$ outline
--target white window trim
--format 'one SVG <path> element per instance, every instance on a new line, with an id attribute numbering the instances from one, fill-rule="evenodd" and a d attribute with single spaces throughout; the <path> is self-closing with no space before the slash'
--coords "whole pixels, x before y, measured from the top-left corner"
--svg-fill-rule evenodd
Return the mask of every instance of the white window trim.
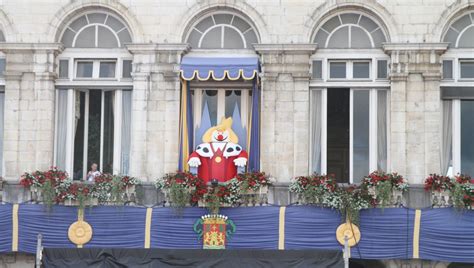
<path id="1" fill-rule="evenodd" d="M 315 60 L 319 60 L 323 63 L 321 67 L 322 79 L 311 78 L 310 83 L 310 87 L 317 87 L 321 88 L 330 87 L 353 88 L 357 87 L 366 88 L 377 88 L 390 87 L 390 81 L 387 75 L 387 79 L 377 79 L 377 70 L 376 66 L 377 60 L 386 60 L 388 65 L 390 65 L 390 57 L 384 53 L 381 49 L 319 49 L 317 53 L 310 58 L 310 65 Z M 370 79 L 329 79 L 329 61 L 338 61 L 336 60 L 347 61 L 370 61 Z M 387 72 L 390 72 L 389 66 L 387 66 Z"/>
<path id="2" fill-rule="evenodd" d="M 454 86 L 459 87 L 468 86 L 472 86 L 473 78 L 461 78 L 460 65 L 460 61 L 474 61 L 474 55 L 470 58 L 465 55 L 472 55 L 472 49 L 466 48 L 450 48 L 441 56 L 440 60 L 441 64 L 443 60 L 453 60 L 453 79 L 441 79 L 440 84 L 442 86 Z"/>
<path id="3" fill-rule="evenodd" d="M 347 27 L 348 27 L 348 43 L 347 45 L 349 49 L 352 49 L 352 38 L 351 33 L 352 27 L 355 27 L 360 29 L 366 33 L 369 38 L 370 44 L 371 42 L 371 47 L 374 48 L 374 42 L 370 32 L 369 32 L 364 28 L 359 25 L 349 23 L 345 24 L 342 24 L 335 28 L 328 36 L 326 42 L 323 47 L 327 48 L 329 43 L 329 42 L 336 31 L 337 32 L 340 28 Z M 380 27 L 379 25 L 374 31 L 378 30 Z M 338 16 L 341 21 L 340 15 L 340 13 Z M 360 16 L 359 19 L 360 21 Z"/>
<path id="4" fill-rule="evenodd" d="M 212 30 L 216 28 L 221 28 L 221 39 L 220 48 L 223 49 L 225 45 L 225 37 L 224 39 L 225 29 L 226 27 L 230 28 L 238 32 L 239 36 L 240 36 L 243 43 L 244 49 L 247 49 L 247 42 L 245 38 L 243 33 L 236 27 L 232 25 L 228 24 L 217 24 L 215 25 L 210 27 L 204 32 L 202 34 L 198 43 L 198 47 L 201 48 L 203 40 L 208 33 Z"/>
<path id="5" fill-rule="evenodd" d="M 466 81 L 470 82 L 474 81 L 474 77 L 472 78 L 465 78 L 461 77 L 461 64 L 465 62 L 474 63 L 474 58 L 469 59 L 463 58 L 459 59 L 458 59 L 457 63 L 458 67 L 458 80 L 461 82 Z"/>
<path id="6" fill-rule="evenodd" d="M 193 30 L 195 30 L 200 33 L 201 33 L 200 39 L 198 43 L 198 48 L 193 48 L 193 50 L 196 49 L 201 49 L 201 41 L 203 37 L 209 30 L 209 28 L 203 32 L 196 28 L 197 24 L 198 24 L 202 21 L 210 17 L 211 17 L 214 24 L 210 28 L 212 28 L 219 25 L 222 26 L 222 25 L 232 27 L 236 29 L 244 40 L 244 45 L 245 49 L 250 49 L 248 48 L 247 47 L 247 43 L 245 38 L 244 35 L 251 30 L 255 33 L 256 36 L 259 44 L 260 38 L 258 32 L 254 26 L 252 22 L 243 17 L 231 12 L 221 11 L 215 11 L 195 21 L 193 25 L 187 34 L 185 40 L 188 40 Z M 228 14 L 233 16 L 231 20 L 231 23 L 233 22 L 235 17 L 237 17 L 242 20 L 246 22 L 250 27 L 244 32 L 242 32 L 234 26 L 232 24 L 216 24 L 215 21 L 214 15 L 219 15 L 222 14 Z M 210 50 L 208 49 L 202 49 L 205 50 Z M 253 50 L 250 51 L 254 52 Z"/>
<path id="7" fill-rule="evenodd" d="M 119 79 L 118 66 L 119 64 L 116 59 L 102 59 L 98 60 L 94 59 L 76 59 L 74 63 L 74 80 L 108 80 L 115 81 Z M 93 64 L 92 77 L 78 77 L 77 74 L 78 67 L 78 63 L 91 63 Z M 115 65 L 115 76 L 113 77 L 100 77 L 100 64 L 103 63 L 114 63 Z"/>
<path id="8" fill-rule="evenodd" d="M 372 59 L 365 59 L 347 60 L 343 60 L 339 59 L 335 60 L 331 59 L 327 59 L 327 81 L 348 81 L 346 80 L 355 81 L 371 81 L 374 79 L 373 72 L 372 63 L 373 65 Z M 369 65 L 369 77 L 365 78 L 354 78 L 353 75 L 354 63 L 368 63 Z M 332 78 L 331 76 L 330 67 L 331 63 L 345 63 L 346 71 L 346 77 L 344 78 Z"/>
<path id="9" fill-rule="evenodd" d="M 354 183 L 353 170 L 353 92 L 357 90 L 369 90 L 369 106 L 370 104 L 369 114 L 369 173 L 378 170 L 378 147 L 377 133 L 378 135 L 377 120 L 378 90 L 384 90 L 388 92 L 390 91 L 386 88 L 379 89 L 373 88 L 349 88 L 350 92 L 350 106 L 349 119 L 350 117 L 349 128 L 350 133 L 349 138 L 349 183 Z M 322 174 L 327 174 L 327 92 L 331 88 L 311 88 L 312 91 L 320 90 L 322 99 L 321 108 L 321 132 L 321 165 L 320 169 Z M 387 135 L 387 168 L 386 172 L 390 172 L 390 112 L 390 94 L 387 95 L 387 127 L 386 131 Z M 309 169 L 310 174 L 313 168 L 311 165 Z M 310 141 L 311 148 L 314 141 Z M 312 153 L 310 149 L 310 158 L 312 157 Z M 319 105 L 313 103 L 310 105 Z"/>
<path id="10" fill-rule="evenodd" d="M 131 60 L 133 65 L 133 57 L 127 50 L 122 48 L 112 49 L 97 49 L 69 48 L 56 58 L 56 64 L 57 68 L 56 72 L 59 77 L 59 60 L 69 60 L 68 78 L 56 79 L 56 86 L 73 88 L 79 86 L 87 86 L 91 85 L 91 81 L 94 81 L 93 85 L 99 87 L 115 86 L 120 87 L 131 87 L 134 81 L 130 78 L 122 78 L 122 68 L 123 60 Z M 116 69 L 115 78 L 76 78 L 76 62 L 79 61 L 106 61 L 111 60 L 116 62 Z"/>

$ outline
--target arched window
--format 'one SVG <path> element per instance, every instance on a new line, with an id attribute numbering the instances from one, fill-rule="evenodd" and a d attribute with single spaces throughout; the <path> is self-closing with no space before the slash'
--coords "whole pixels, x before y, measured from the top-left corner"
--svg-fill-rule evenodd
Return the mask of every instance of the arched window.
<path id="1" fill-rule="evenodd" d="M 192 28 L 186 40 L 193 48 L 212 49 L 252 49 L 251 44 L 258 43 L 258 39 L 256 31 L 252 25 L 244 19 L 236 15 L 227 13 L 220 13 L 211 15 L 197 22 Z"/>
<path id="2" fill-rule="evenodd" d="M 124 43 L 131 43 L 131 36 L 129 31 L 123 22 L 119 19 L 110 14 L 104 13 L 90 13 L 79 17 L 69 24 L 63 33 L 61 41 L 66 48 L 76 47 L 74 48 L 112 48 L 123 47 Z"/>
<path id="3" fill-rule="evenodd" d="M 317 43 L 319 48 L 311 58 L 312 62 L 312 70 L 310 112 L 312 127 L 311 133 L 312 145 L 310 157 L 311 171 L 320 174 L 334 174 L 343 182 L 357 183 L 367 174 L 374 170 L 386 170 L 389 166 L 388 143 L 388 129 L 389 123 L 387 119 L 390 92 L 389 71 L 389 56 L 381 49 L 382 45 L 388 38 L 383 26 L 368 15 L 359 13 L 350 10 L 346 10 L 329 17 L 320 23 L 320 27 L 316 29 L 313 42 Z"/>
<path id="4" fill-rule="evenodd" d="M 442 62 L 442 79 L 440 85 L 440 92 L 443 106 L 441 110 L 443 112 L 442 119 L 443 124 L 442 155 L 441 153 L 442 172 L 446 175 L 453 176 L 460 173 L 474 175 L 474 145 L 472 142 L 472 134 L 474 123 L 472 115 L 474 111 L 474 103 L 473 99 L 474 95 L 472 88 L 474 80 L 474 55 L 473 51 L 474 45 L 474 11 L 471 10 L 457 16 L 447 28 L 442 40 L 449 43 L 449 49 L 441 56 Z"/>
<path id="5" fill-rule="evenodd" d="M 124 44 L 131 43 L 132 39 L 130 32 L 124 21 L 117 16 L 106 11 L 100 12 L 84 13 L 66 24 L 60 39 L 66 48 L 57 58 L 57 75 L 56 86 L 57 90 L 55 148 L 55 165 L 67 171 L 76 179 L 86 179 L 93 180 L 89 173 L 91 167 L 96 165 L 100 172 L 128 174 L 129 170 L 131 111 L 131 105 L 133 81 L 131 76 L 132 68 L 132 56 L 125 48 Z"/>
<path id="6" fill-rule="evenodd" d="M 387 40 L 384 32 L 380 25 L 367 16 L 355 13 L 344 13 L 333 17 L 326 21 L 324 23 L 318 30 L 314 38 L 314 42 L 318 44 L 322 48 L 381 48 L 383 43 Z"/>
<path id="7" fill-rule="evenodd" d="M 459 48 L 470 48 L 474 47 L 474 11 L 464 15 L 459 18 L 452 23 L 449 27 L 444 36 L 443 41 L 450 43 L 450 47 Z"/>

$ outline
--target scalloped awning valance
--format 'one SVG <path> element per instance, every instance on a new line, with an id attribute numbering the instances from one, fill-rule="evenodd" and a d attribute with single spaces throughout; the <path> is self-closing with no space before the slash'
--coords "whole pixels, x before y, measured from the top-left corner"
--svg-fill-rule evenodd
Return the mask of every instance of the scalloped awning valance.
<path id="1" fill-rule="evenodd" d="M 180 71 L 182 79 L 189 81 L 195 79 L 202 81 L 211 80 L 221 81 L 225 79 L 234 80 L 242 79 L 247 80 L 251 80 L 255 78 L 259 71 L 259 61 L 257 56 L 253 57 L 207 57 L 185 56 L 182 61 Z"/>

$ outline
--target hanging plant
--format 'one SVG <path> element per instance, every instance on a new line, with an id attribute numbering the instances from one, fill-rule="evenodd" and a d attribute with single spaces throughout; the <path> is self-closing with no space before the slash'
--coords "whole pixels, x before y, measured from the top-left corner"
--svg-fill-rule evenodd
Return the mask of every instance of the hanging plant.
<path id="1" fill-rule="evenodd" d="M 215 187 L 211 187 L 205 195 L 204 198 L 205 203 L 211 214 L 218 214 L 219 212 L 220 207 L 224 206 L 225 205 L 232 205 L 225 201 L 230 199 L 231 193 L 230 187 L 228 187 L 229 184 L 226 185 L 220 185 Z"/>
<path id="2" fill-rule="evenodd" d="M 165 196 L 171 207 L 175 208 L 179 213 L 182 208 L 189 204 L 193 205 L 197 204 L 200 199 L 201 201 L 203 197 L 207 192 L 207 187 L 203 180 L 199 178 L 191 173 L 187 172 L 183 172 L 177 171 L 179 172 L 167 174 L 162 178 L 158 179 L 155 183 L 155 187 L 160 190 L 164 191 Z"/>
<path id="3" fill-rule="evenodd" d="M 468 209 L 472 209 L 474 206 L 474 180 L 469 176 L 464 175 L 459 173 L 452 182 L 453 186 L 451 190 L 451 196 L 454 207 L 459 210 Z"/>
<path id="4" fill-rule="evenodd" d="M 41 201 L 49 208 L 57 201 L 56 198 L 57 192 L 56 188 L 64 181 L 68 179 L 68 174 L 64 171 L 60 170 L 55 167 L 50 167 L 50 169 L 46 171 L 36 171 L 32 173 L 25 172 L 21 177 L 20 184 L 31 191 L 33 200 L 37 201 Z"/>
<path id="5" fill-rule="evenodd" d="M 337 188 L 337 181 L 333 175 L 321 175 L 316 174 L 309 176 L 303 176 L 297 177 L 290 182 L 289 191 L 297 194 L 302 202 L 306 204 L 324 204 L 324 200 L 328 197 L 329 194 L 334 193 Z"/>

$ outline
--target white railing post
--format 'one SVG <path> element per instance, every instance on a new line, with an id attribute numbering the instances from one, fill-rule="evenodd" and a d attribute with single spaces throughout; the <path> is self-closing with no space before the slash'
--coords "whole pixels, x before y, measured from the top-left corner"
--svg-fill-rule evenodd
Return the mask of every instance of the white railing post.
<path id="1" fill-rule="evenodd" d="M 344 260 L 344 266 L 345 268 L 349 268 L 349 264 L 350 248 L 348 243 L 349 237 L 348 239 L 347 234 L 344 238 L 344 252 L 343 256 Z"/>
<path id="2" fill-rule="evenodd" d="M 36 255 L 36 259 L 35 266 L 36 268 L 40 268 L 41 267 L 42 255 L 43 248 L 42 243 L 42 235 L 40 232 L 37 236 L 37 242 Z"/>

